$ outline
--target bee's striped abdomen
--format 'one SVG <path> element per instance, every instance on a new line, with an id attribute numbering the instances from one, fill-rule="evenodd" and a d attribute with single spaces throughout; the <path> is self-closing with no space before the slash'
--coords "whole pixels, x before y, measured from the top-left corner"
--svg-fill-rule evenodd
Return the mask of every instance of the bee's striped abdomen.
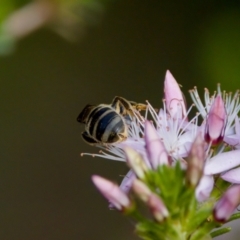
<path id="1" fill-rule="evenodd" d="M 99 106 L 93 110 L 89 116 L 88 121 L 88 131 L 91 136 L 98 141 L 106 143 L 110 143 L 114 142 L 119 139 L 117 134 L 120 133 L 124 132 L 125 128 L 124 121 L 123 123 L 123 118 L 118 114 L 111 107 Z"/>
<path id="2" fill-rule="evenodd" d="M 89 131 L 90 135 L 92 135 L 93 136 L 95 131 L 93 130 L 96 129 L 96 126 L 104 114 L 109 111 L 109 108 L 108 107 L 104 107 L 98 106 L 100 107 L 97 107 L 93 110 L 89 116 L 88 121 L 89 127 Z"/>
<path id="3" fill-rule="evenodd" d="M 105 131 L 105 135 L 104 133 L 103 138 L 104 140 L 107 139 L 107 142 L 112 143 L 117 141 L 118 139 L 119 141 L 119 136 L 116 134 L 120 134 L 124 135 L 126 128 L 125 130 L 125 125 L 122 118 L 118 115 L 116 114 L 114 118 L 111 123 L 111 125 L 110 123 Z"/>
<path id="4" fill-rule="evenodd" d="M 114 111 L 109 111 L 106 115 L 105 114 L 99 122 L 96 131 L 97 135 L 96 137 L 97 139 L 101 139 L 102 142 L 106 142 L 110 143 L 114 142 L 118 139 L 118 135 L 117 134 L 121 133 L 124 129 L 125 126 L 121 117 Z"/>

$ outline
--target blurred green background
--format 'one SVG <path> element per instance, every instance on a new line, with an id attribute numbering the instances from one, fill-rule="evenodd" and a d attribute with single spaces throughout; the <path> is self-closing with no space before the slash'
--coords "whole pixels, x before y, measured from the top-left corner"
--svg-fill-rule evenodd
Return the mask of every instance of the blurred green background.
<path id="1" fill-rule="evenodd" d="M 107 204 L 91 183 L 91 175 L 98 174 L 117 182 L 121 182 L 122 176 L 128 171 L 124 163 L 85 156 L 80 158 L 81 151 L 95 153 L 99 150 L 84 143 L 81 138 L 82 126 L 75 119 L 86 104 L 110 103 L 114 96 L 119 95 L 138 102 L 150 101 L 154 107 L 159 108 L 162 104 L 164 75 L 168 68 L 183 87 L 183 91 L 189 101 L 187 90 L 196 85 L 202 94 L 205 86 L 212 91 L 216 89 L 216 84 L 220 82 L 223 90 L 234 91 L 239 86 L 240 72 L 240 1 L 165 1 L 153 0 L 131 1 L 110 1 L 103 6 L 104 12 L 94 25 L 82 24 L 76 29 L 82 36 L 73 42 L 67 41 L 49 28 L 41 28 L 17 41 L 12 53 L 0 56 L 0 107 L 1 111 L 0 124 L 1 133 L 0 190 L 0 240 L 97 240 L 101 239 L 112 240 L 131 240 L 138 239 L 134 234 L 134 224 L 116 211 L 109 211 Z M 235 223 L 235 231 L 219 239 L 234 239 L 234 234 L 240 234 L 240 230 Z"/>

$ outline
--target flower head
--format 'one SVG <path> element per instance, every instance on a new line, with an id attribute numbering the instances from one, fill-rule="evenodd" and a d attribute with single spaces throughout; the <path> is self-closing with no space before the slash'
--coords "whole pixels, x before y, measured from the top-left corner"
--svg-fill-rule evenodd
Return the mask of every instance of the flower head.
<path id="1" fill-rule="evenodd" d="M 240 108 L 238 91 L 233 95 L 222 92 L 219 84 L 216 92 L 211 97 L 205 88 L 204 104 L 201 100 L 196 87 L 189 92 L 198 111 L 193 118 L 189 118 L 189 113 L 192 109 L 193 105 L 187 110 L 185 100 L 177 82 L 168 70 L 165 77 L 163 107 L 156 111 L 148 101 L 144 117 L 136 109 L 132 109 L 133 115 L 126 117 L 128 136 L 125 141 L 112 144 L 100 145 L 101 153 L 96 155 L 105 158 L 122 161 L 126 161 L 130 169 L 120 185 L 120 187 L 98 176 L 93 176 L 93 182 L 104 196 L 119 210 L 129 209 L 136 196 L 140 198 L 150 211 L 155 222 L 147 221 L 148 226 L 145 226 L 138 208 L 131 212 L 133 217 L 142 223 L 136 229 L 147 239 L 152 234 L 158 239 L 175 239 L 176 235 L 170 235 L 174 232 L 183 239 L 200 239 L 195 236 L 202 236 L 209 237 L 209 230 L 217 226 L 216 222 L 210 223 L 207 219 L 212 217 L 213 212 L 216 221 L 226 221 L 230 216 L 240 201 L 240 191 L 239 185 L 229 188 L 231 183 L 240 184 L 240 124 L 238 116 Z M 158 229 L 155 233 L 148 231 L 149 226 Z M 178 229 L 181 224 L 182 229 L 187 229 L 187 232 L 182 232 Z M 167 233 L 168 225 L 171 224 L 171 231 Z M 231 194 L 235 195 L 231 200 Z"/>

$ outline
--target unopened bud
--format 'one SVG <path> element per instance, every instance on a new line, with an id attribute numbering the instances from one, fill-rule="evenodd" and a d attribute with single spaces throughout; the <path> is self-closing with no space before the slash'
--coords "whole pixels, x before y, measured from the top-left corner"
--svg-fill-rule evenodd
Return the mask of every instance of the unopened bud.
<path id="1" fill-rule="evenodd" d="M 227 221 L 230 217 L 231 215 L 240 203 L 240 185 L 236 185 L 231 187 L 230 187 L 223 196 L 217 203 L 214 208 L 214 217 L 216 221 L 223 222 Z"/>
<path id="2" fill-rule="evenodd" d="M 133 181 L 132 188 L 134 192 L 143 202 L 147 202 L 150 195 L 151 195 L 151 191 L 146 184 L 145 184 L 141 181 L 137 179 L 136 179 Z"/>
<path id="3" fill-rule="evenodd" d="M 189 155 L 188 159 L 187 174 L 187 179 L 191 186 L 197 186 L 202 176 L 203 172 L 205 157 L 204 141 L 201 135 L 201 133 L 199 133 L 195 139 L 192 145 Z"/>
<path id="4" fill-rule="evenodd" d="M 91 177 L 94 184 L 101 193 L 106 199 L 110 201 L 111 204 L 119 210 L 129 209 L 131 207 L 131 203 L 127 195 L 115 184 L 108 180 L 96 175 L 95 175 Z"/>
<path id="5" fill-rule="evenodd" d="M 210 142 L 214 145 L 218 144 L 222 141 L 224 137 L 225 129 L 227 122 L 227 114 L 223 100 L 221 96 L 217 95 L 213 102 L 207 117 L 205 129 L 205 141 Z"/>
<path id="6" fill-rule="evenodd" d="M 131 148 L 127 147 L 125 147 L 124 152 L 125 150 L 127 162 L 128 166 L 132 169 L 138 178 L 143 179 L 145 175 L 145 173 L 149 170 L 142 157 L 140 154 Z"/>
<path id="7" fill-rule="evenodd" d="M 166 102 L 167 109 L 169 113 L 172 117 L 176 117 L 180 119 L 183 119 L 186 115 L 186 111 L 185 100 L 177 82 L 169 70 L 167 70 L 164 83 L 164 94 Z"/>
<path id="8" fill-rule="evenodd" d="M 146 144 L 146 149 L 149 161 L 154 169 L 156 169 L 159 165 L 166 164 L 168 165 L 169 164 L 168 157 L 167 153 L 163 144 L 158 135 L 156 130 L 152 124 L 148 121 L 145 122 L 145 127 L 144 136 Z"/>
<path id="9" fill-rule="evenodd" d="M 148 205 L 156 221 L 161 222 L 170 215 L 165 205 L 161 199 L 160 197 L 153 193 L 149 196 L 148 201 Z"/>

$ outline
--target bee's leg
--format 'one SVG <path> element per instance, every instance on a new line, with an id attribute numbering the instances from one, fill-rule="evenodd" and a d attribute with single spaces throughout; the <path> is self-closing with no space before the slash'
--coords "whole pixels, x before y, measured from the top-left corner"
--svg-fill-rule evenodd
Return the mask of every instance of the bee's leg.
<path id="1" fill-rule="evenodd" d="M 142 111 L 141 110 L 145 111 L 147 109 L 147 105 L 145 104 L 138 103 L 131 101 L 129 101 L 132 107 L 138 111 Z"/>
<path id="2" fill-rule="evenodd" d="M 132 109 L 133 108 L 139 111 L 148 109 L 146 104 L 137 103 L 133 101 L 129 101 L 121 97 L 117 96 L 113 99 L 112 103 L 112 107 L 113 107 L 118 106 L 116 105 L 120 104 L 128 111 Z"/>
<path id="3" fill-rule="evenodd" d="M 82 133 L 82 137 L 84 141 L 91 145 L 94 145 L 100 143 L 95 140 L 94 140 L 86 131 Z"/>
<path id="4" fill-rule="evenodd" d="M 139 103 L 133 102 L 134 101 L 129 101 L 121 97 L 117 96 L 113 99 L 111 106 L 120 114 L 124 116 L 134 116 L 138 118 L 139 120 L 143 118 L 139 112 L 139 111 L 148 109 L 147 108 L 147 105 Z M 134 111 L 135 110 L 137 111 Z"/>
<path id="5" fill-rule="evenodd" d="M 127 100 L 121 97 L 117 96 L 113 99 L 113 100 L 111 104 L 111 105 L 116 111 L 117 112 L 122 115 L 126 115 L 132 108 L 132 107 L 131 103 Z"/>

